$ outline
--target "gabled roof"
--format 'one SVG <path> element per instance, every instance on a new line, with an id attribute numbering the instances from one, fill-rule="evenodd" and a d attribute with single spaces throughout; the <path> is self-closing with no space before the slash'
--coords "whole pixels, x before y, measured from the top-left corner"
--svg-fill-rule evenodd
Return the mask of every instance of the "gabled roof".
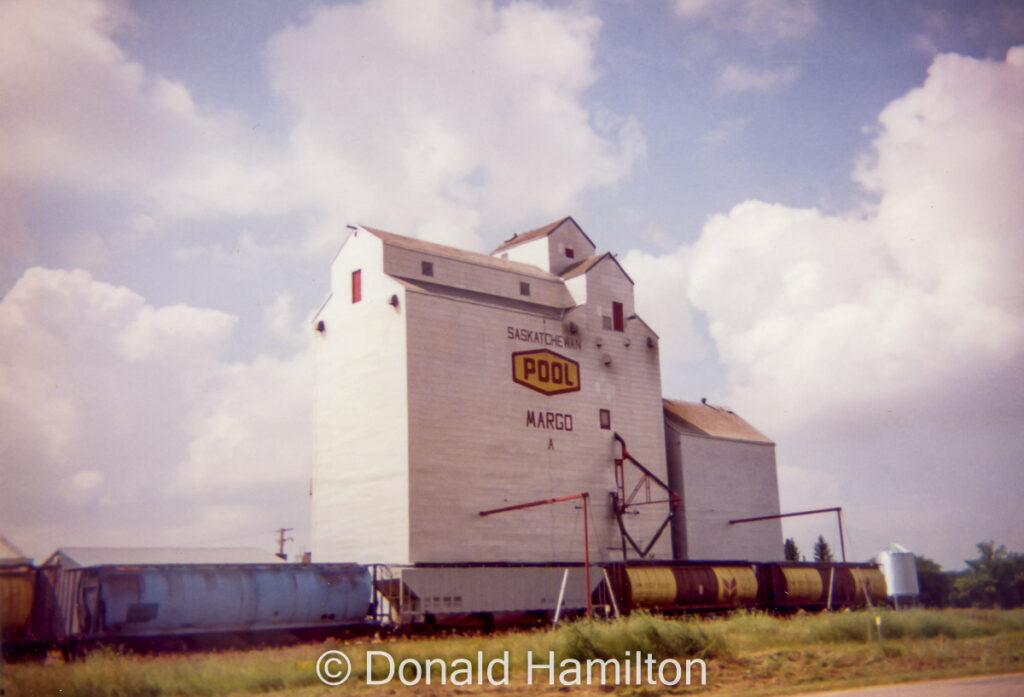
<path id="1" fill-rule="evenodd" d="M 560 274 L 561 278 L 566 279 L 576 277 L 585 274 L 602 261 L 609 258 L 619 269 L 625 277 L 631 284 L 635 285 L 632 279 L 619 263 L 615 255 L 610 252 L 593 256 L 569 266 Z"/>
<path id="2" fill-rule="evenodd" d="M 407 291 L 420 294 L 459 300 L 470 301 L 477 304 L 528 312 L 535 315 L 547 316 L 554 320 L 561 318 L 566 310 L 570 309 L 575 306 L 571 304 L 562 305 L 543 303 L 477 291 L 470 289 L 428 282 L 421 279 L 398 278 L 394 280 L 403 286 Z M 571 295 L 567 298 L 571 302 Z"/>
<path id="3" fill-rule="evenodd" d="M 726 407 L 712 405 L 703 400 L 698 403 L 663 399 L 664 414 L 674 426 L 682 432 L 734 440 L 768 444 L 774 444 L 771 440 L 734 412 Z"/>
<path id="4" fill-rule="evenodd" d="M 67 547 L 57 549 L 42 565 L 47 566 L 57 565 L 70 568 L 100 566 L 104 565 L 131 566 L 159 564 L 271 564 L 284 563 L 276 555 L 259 548 L 114 548 L 92 547 Z"/>
<path id="5" fill-rule="evenodd" d="M 31 559 L 25 556 L 24 553 L 4 536 L 0 534 L 0 565 L 21 564 L 31 563 Z"/>
<path id="6" fill-rule="evenodd" d="M 507 239 L 491 253 L 496 254 L 500 252 L 523 243 L 548 236 L 568 221 L 572 221 L 573 223 L 592 247 L 596 248 L 593 242 L 570 215 L 544 226 L 524 233 L 518 233 Z"/>
<path id="7" fill-rule="evenodd" d="M 636 321 L 643 325 L 643 326 L 655 339 L 659 339 L 659 336 L 649 324 L 636 314 L 626 317 L 626 321 Z"/>
<path id="8" fill-rule="evenodd" d="M 502 259 L 479 253 L 464 250 L 444 245 L 364 226 L 359 227 L 381 239 L 385 244 L 413 251 L 454 260 L 488 267 L 518 274 L 525 275 L 552 281 L 560 281 L 558 277 L 533 265 Z"/>

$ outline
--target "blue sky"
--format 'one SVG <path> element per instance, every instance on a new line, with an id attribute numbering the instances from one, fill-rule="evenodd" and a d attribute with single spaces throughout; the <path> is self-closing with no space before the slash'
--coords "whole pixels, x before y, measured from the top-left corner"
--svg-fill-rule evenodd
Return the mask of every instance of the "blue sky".
<path id="1" fill-rule="evenodd" d="M 639 310 L 662 337 L 665 395 L 727 403 L 777 441 L 784 510 L 843 505 L 852 557 L 867 558 L 894 540 L 953 569 L 974 555 L 974 542 L 990 539 L 1024 550 L 1020 420 L 1024 415 L 1024 294 L 1017 270 L 1024 255 L 1024 214 L 1019 193 L 1024 147 L 1024 35 L 1024 9 L 1016 2 L 619 1 L 566 3 L 474 2 L 401 3 L 6 2 L 0 12 L 0 370 L 0 531 L 38 557 L 62 545 L 272 544 L 276 527 L 295 527 L 295 552 L 308 544 L 311 367 L 307 320 L 328 291 L 328 265 L 350 221 L 486 252 L 510 235 L 571 214 L 602 249 L 614 250 L 637 283 Z M 785 526 L 808 554 L 818 533 L 839 545 L 833 521 L 808 519 Z"/>

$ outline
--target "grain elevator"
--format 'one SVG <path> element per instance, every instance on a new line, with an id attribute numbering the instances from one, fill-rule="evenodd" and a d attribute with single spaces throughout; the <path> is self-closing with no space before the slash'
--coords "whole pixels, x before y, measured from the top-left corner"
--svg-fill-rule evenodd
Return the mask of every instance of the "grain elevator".
<path id="1" fill-rule="evenodd" d="M 701 476 L 686 478 L 688 455 L 679 456 L 679 420 L 662 399 L 658 335 L 634 311 L 633 281 L 611 253 L 602 253 L 571 217 L 508 239 L 488 256 L 364 227 L 354 227 L 331 266 L 331 293 L 313 320 L 316 364 L 313 496 L 313 559 L 402 564 L 482 562 L 570 562 L 583 560 L 582 518 L 578 500 L 483 517 L 481 511 L 584 492 L 589 494 L 589 554 L 591 561 L 692 558 L 688 551 L 708 549 L 684 528 L 698 531 L 702 481 L 715 478 L 716 459 L 702 454 Z M 742 491 L 732 507 L 754 516 L 779 513 L 774 454 L 755 447 L 757 456 L 740 464 L 757 473 L 757 492 Z M 744 543 L 751 530 L 735 530 L 729 542 L 753 558 L 781 558 L 781 530 L 772 530 Z M 725 456 L 720 474 L 732 478 L 737 464 Z"/>

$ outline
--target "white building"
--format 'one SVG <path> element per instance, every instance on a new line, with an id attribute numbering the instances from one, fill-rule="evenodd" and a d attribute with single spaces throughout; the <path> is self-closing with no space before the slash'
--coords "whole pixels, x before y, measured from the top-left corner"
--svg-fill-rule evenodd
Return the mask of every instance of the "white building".
<path id="1" fill-rule="evenodd" d="M 652 559 L 672 559 L 668 495 L 633 463 L 640 463 L 655 479 L 668 482 L 657 334 L 634 313 L 633 282 L 611 254 L 602 254 L 570 217 L 507 240 L 490 257 L 363 227 L 355 227 L 332 264 L 332 293 L 316 317 L 316 456 L 313 486 L 313 561 L 416 562 L 578 561 L 583 559 L 583 522 L 578 500 L 483 517 L 480 511 L 588 491 L 590 558 L 597 561 L 639 556 L 620 529 L 620 518 L 632 541 Z M 621 518 L 615 515 L 612 493 L 635 504 Z M 621 467 L 622 451 L 615 434 L 625 441 L 629 457 Z M 781 534 L 774 544 L 781 556 Z"/>
<path id="2" fill-rule="evenodd" d="M 775 515 L 780 512 L 774 443 L 733 411 L 703 401 L 698 403 L 664 400 L 669 485 L 682 497 L 672 525 L 673 552 L 676 559 L 740 559 L 752 561 L 770 561 L 782 559 L 782 521 L 778 519 L 731 525 L 730 520 Z"/>

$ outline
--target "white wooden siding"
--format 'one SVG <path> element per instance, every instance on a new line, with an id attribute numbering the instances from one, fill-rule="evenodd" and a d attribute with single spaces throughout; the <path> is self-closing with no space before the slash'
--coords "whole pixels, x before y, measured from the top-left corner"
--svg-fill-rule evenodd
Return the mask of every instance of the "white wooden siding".
<path id="1" fill-rule="evenodd" d="M 317 318 L 325 324 L 324 333 L 314 332 L 316 370 L 315 405 L 315 454 L 313 489 L 313 561 L 408 562 L 408 456 L 407 375 L 404 288 L 383 273 L 381 241 L 364 231 L 347 241 L 332 268 L 333 296 Z M 351 272 L 362 270 L 362 301 L 352 304 L 350 294 Z M 392 294 L 400 298 L 397 310 L 388 303 Z"/>
<path id="2" fill-rule="evenodd" d="M 683 498 L 682 514 L 673 531 L 678 553 L 684 548 L 687 559 L 742 559 L 752 561 L 770 561 L 783 559 L 782 521 L 776 520 L 729 526 L 728 520 L 780 513 L 774 444 L 746 442 L 679 432 L 669 422 L 666 426 L 667 446 L 672 485 L 680 488 Z"/>

